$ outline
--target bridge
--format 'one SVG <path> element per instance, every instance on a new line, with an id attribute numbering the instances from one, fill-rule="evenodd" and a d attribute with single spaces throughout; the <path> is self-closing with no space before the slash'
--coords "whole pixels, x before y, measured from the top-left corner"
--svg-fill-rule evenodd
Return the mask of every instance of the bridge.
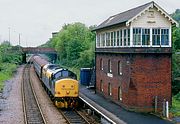
<path id="1" fill-rule="evenodd" d="M 52 54 L 56 54 L 56 50 L 52 48 L 48 48 L 38 47 L 22 47 L 22 51 L 23 53 L 32 54 L 38 54 L 36 53 L 43 54 L 49 53 Z"/>
<path id="2" fill-rule="evenodd" d="M 51 48 L 36 47 L 23 47 L 21 48 L 22 54 L 22 59 L 23 63 L 26 63 L 26 54 L 46 54 L 51 55 L 52 59 L 55 60 L 57 59 L 57 53 L 55 49 Z"/>

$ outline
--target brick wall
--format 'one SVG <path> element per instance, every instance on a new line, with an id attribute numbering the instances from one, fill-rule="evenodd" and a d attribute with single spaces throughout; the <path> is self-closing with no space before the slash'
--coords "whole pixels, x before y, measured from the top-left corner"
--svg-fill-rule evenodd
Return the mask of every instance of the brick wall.
<path id="1" fill-rule="evenodd" d="M 162 108 L 162 103 L 163 99 L 165 99 L 171 102 L 171 54 L 149 54 L 145 53 L 141 54 L 104 54 L 96 53 L 96 87 L 98 92 L 101 93 L 108 98 L 112 99 L 115 102 L 127 108 L 131 109 L 136 109 L 137 111 L 141 109 L 144 111 L 151 111 L 153 107 L 154 103 L 154 97 L 158 95 L 158 107 Z M 108 74 L 108 61 L 110 58 L 112 65 L 112 77 L 107 76 Z M 121 86 L 122 88 L 122 101 L 118 101 L 118 87 Z M 118 75 L 118 61 L 122 61 L 122 75 Z M 108 90 L 108 83 L 110 83 L 112 87 L 112 95 L 110 96 L 109 97 Z M 100 68 L 100 61 L 101 57 L 103 60 L 103 72 Z M 101 92 L 100 87 L 100 83 L 101 79 L 103 83 L 103 92 Z"/>

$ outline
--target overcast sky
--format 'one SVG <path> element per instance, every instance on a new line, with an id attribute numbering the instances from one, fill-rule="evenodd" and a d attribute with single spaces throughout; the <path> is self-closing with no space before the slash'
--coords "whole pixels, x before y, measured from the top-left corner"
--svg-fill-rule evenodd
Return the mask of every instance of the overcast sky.
<path id="1" fill-rule="evenodd" d="M 0 43 L 5 40 L 9 40 L 9 30 L 10 32 L 10 41 L 13 45 L 17 45 L 19 40 L 19 34 L 21 34 L 21 46 L 36 46 L 45 43 L 51 37 L 51 33 L 59 31 L 64 24 L 76 22 L 82 22 L 88 26 L 93 25 L 97 25 L 99 24 L 110 16 L 127 10 L 149 2 L 151 0 L 0 0 Z M 167 12 L 172 14 L 178 7 L 180 10 L 180 0 L 154 0 L 160 6 Z"/>

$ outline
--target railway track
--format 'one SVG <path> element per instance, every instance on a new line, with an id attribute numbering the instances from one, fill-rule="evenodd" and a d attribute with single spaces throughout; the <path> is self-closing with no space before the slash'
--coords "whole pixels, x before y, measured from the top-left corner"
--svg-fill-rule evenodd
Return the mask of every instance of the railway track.
<path id="1" fill-rule="evenodd" d="M 21 88 L 23 98 L 24 118 L 26 124 L 46 124 L 46 122 L 41 110 L 41 109 L 36 96 L 34 90 L 33 92 L 33 88 L 31 84 L 30 73 L 30 66 L 32 65 L 27 65 L 24 67 L 23 74 L 22 89 Z"/>
<path id="2" fill-rule="evenodd" d="M 63 115 L 66 120 L 68 124 L 89 124 L 91 123 L 87 121 L 78 111 L 74 110 L 60 110 L 61 114 Z"/>

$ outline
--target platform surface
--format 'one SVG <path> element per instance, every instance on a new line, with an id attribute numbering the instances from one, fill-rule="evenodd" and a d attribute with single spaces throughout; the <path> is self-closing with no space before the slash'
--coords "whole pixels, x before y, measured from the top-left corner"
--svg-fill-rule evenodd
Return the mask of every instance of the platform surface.
<path id="1" fill-rule="evenodd" d="M 85 86 L 80 85 L 80 96 L 84 97 L 83 98 L 88 100 L 93 106 L 98 108 L 99 106 L 105 109 L 105 113 L 102 108 L 103 113 L 114 120 L 116 120 L 116 122 L 120 120 L 120 122 L 128 124 L 173 124 L 173 123 L 167 120 L 164 120 L 156 116 L 149 114 L 138 113 L 134 112 L 128 111 L 116 104 L 109 100 L 105 98 L 101 95 L 96 93 L 96 95 L 94 90 L 90 89 Z M 118 118 L 119 120 L 116 119 Z"/>

